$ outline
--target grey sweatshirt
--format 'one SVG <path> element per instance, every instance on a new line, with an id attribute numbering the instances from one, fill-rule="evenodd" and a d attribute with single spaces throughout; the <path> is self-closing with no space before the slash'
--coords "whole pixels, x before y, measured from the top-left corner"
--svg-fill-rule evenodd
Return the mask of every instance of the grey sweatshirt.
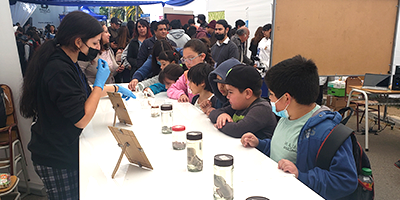
<path id="1" fill-rule="evenodd" d="M 171 30 L 170 30 L 167 36 L 167 38 L 175 42 L 178 48 L 183 48 L 183 47 L 186 43 L 188 41 L 191 39 L 185 32 L 183 29 L 173 29 Z"/>
<path id="2" fill-rule="evenodd" d="M 220 114 L 225 113 L 229 114 L 235 122 L 227 122 L 224 127 L 218 130 L 230 136 L 236 138 L 241 138 L 243 134 L 249 132 L 253 133 L 256 137 L 260 139 L 271 138 L 275 128 L 277 124 L 276 118 L 272 111 L 270 104 L 264 99 L 258 98 L 247 108 L 243 110 L 234 110 L 230 105 L 219 109 L 214 110 L 210 113 L 209 117 L 212 123 L 216 123 L 217 119 Z M 242 119 L 236 122 L 234 115 L 238 116 Z"/>

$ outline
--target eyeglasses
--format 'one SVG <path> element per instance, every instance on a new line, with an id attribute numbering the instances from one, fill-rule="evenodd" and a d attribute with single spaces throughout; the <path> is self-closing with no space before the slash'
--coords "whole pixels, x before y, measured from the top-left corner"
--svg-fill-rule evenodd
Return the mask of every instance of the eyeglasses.
<path id="1" fill-rule="evenodd" d="M 201 55 L 203 53 L 201 53 L 196 56 L 192 58 L 185 58 L 183 57 L 180 59 L 182 63 L 191 63 L 192 61 L 193 60 Z"/>

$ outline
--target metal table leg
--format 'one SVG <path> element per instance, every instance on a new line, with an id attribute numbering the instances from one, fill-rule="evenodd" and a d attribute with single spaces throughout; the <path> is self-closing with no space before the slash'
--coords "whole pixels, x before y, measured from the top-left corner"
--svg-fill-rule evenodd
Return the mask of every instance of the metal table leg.
<path id="1" fill-rule="evenodd" d="M 351 98 L 353 92 L 357 92 L 362 93 L 365 99 L 365 151 L 369 151 L 368 142 L 369 137 L 368 137 L 369 132 L 368 119 L 369 121 L 368 114 L 368 96 L 366 92 L 362 90 L 356 89 L 352 89 L 349 94 L 347 103 L 347 107 L 349 107 Z"/>

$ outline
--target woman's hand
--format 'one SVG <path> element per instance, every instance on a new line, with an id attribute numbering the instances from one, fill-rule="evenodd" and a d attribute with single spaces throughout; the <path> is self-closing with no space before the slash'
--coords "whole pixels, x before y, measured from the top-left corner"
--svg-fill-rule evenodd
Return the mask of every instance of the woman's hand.
<path id="1" fill-rule="evenodd" d="M 136 99 L 136 96 L 132 93 L 133 92 L 125 88 L 120 85 L 116 85 L 118 88 L 117 92 L 118 92 L 122 94 L 122 98 L 126 99 L 124 100 L 129 100 L 131 98 Z"/>
<path id="2" fill-rule="evenodd" d="M 121 64 L 116 70 L 116 72 L 121 73 L 125 68 L 123 64 Z"/>
<path id="3" fill-rule="evenodd" d="M 108 66 L 107 62 L 102 59 L 98 59 L 98 65 L 96 69 L 97 69 L 96 77 L 95 81 L 93 85 L 93 87 L 99 87 L 103 90 L 105 84 L 109 76 L 110 72 L 109 66 Z"/>

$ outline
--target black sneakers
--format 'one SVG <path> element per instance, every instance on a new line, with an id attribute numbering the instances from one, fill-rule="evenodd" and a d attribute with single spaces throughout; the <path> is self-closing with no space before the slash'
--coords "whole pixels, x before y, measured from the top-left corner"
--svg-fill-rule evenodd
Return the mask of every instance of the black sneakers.
<path id="1" fill-rule="evenodd" d="M 400 168 L 400 160 L 398 160 L 398 161 L 393 164 L 398 168 Z"/>

